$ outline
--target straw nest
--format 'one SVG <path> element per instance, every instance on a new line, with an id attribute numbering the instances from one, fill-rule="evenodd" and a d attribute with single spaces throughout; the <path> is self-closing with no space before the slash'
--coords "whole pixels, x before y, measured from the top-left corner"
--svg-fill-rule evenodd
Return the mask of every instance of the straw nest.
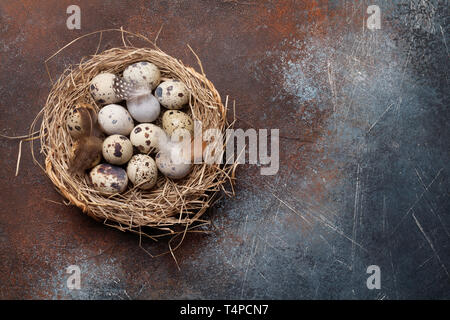
<path id="1" fill-rule="evenodd" d="M 99 194 L 90 184 L 87 173 L 84 177 L 73 176 L 68 173 L 69 158 L 73 141 L 65 125 L 66 116 L 70 108 L 79 101 L 87 101 L 99 110 L 100 106 L 96 105 L 89 92 L 89 83 L 94 76 L 101 72 L 110 72 L 118 75 L 130 64 L 140 61 L 150 61 L 160 68 L 163 78 L 172 78 L 182 80 L 191 91 L 191 98 L 189 104 L 191 116 L 202 123 L 203 129 L 216 128 L 224 132 L 229 125 L 227 121 L 227 109 L 215 87 L 205 76 L 200 62 L 201 74 L 157 48 L 138 48 L 126 46 L 114 48 L 92 56 L 79 64 L 66 69 L 55 83 L 41 112 L 42 120 L 40 131 L 41 152 L 45 155 L 45 172 L 62 195 L 88 215 L 97 220 L 123 231 L 131 231 L 154 238 L 169 234 L 184 234 L 186 232 L 210 222 L 200 218 L 212 204 L 218 192 L 223 191 L 227 194 L 233 193 L 225 188 L 233 183 L 235 164 L 228 165 L 216 164 L 195 164 L 189 176 L 179 181 L 175 181 L 160 175 L 156 185 L 151 191 L 142 191 L 130 185 L 126 192 L 107 197 Z"/>

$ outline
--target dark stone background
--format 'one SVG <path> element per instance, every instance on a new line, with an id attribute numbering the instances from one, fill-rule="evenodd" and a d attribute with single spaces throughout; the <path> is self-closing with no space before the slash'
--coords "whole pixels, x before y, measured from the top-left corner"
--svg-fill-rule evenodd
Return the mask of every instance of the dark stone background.
<path id="1" fill-rule="evenodd" d="M 188 43 L 201 58 L 206 73 L 222 95 L 236 101 L 237 128 L 280 128 L 280 170 L 276 176 L 261 176 L 257 166 L 241 166 L 237 172 L 236 197 L 223 199 L 208 213 L 217 229 L 210 235 L 189 234 L 176 253 L 181 272 L 170 255 L 151 259 L 140 247 L 137 236 L 108 228 L 84 215 L 76 208 L 63 205 L 63 200 L 43 173 L 32 161 L 28 145 L 24 142 L 19 177 L 14 177 L 19 142 L 0 138 L 0 298 L 55 299 L 207 299 L 211 298 L 280 299 L 373 299 L 450 298 L 449 108 L 449 10 L 448 1 L 258 1 L 254 0 L 218 1 L 6 1 L 0 3 L 0 132 L 5 135 L 23 135 L 44 104 L 51 86 L 44 64 L 45 59 L 76 37 L 96 30 L 119 27 L 154 38 L 161 27 L 158 43 L 163 50 L 198 69 Z M 81 40 L 49 62 L 50 71 L 54 78 L 66 67 L 95 52 L 100 38 L 96 35 Z M 73 263 L 81 267 L 81 290 L 67 290 L 65 268 Z M 373 31 L 366 28 L 367 7 L 376 3 L 381 9 L 382 29 Z M 81 30 L 68 30 L 66 9 L 71 3 L 81 6 Z M 366 269 L 370 264 L 381 267 L 381 290 L 368 290 Z M 121 45 L 120 33 L 104 33 L 100 50 Z M 165 252 L 168 242 L 143 241 L 143 247 L 154 254 Z"/>

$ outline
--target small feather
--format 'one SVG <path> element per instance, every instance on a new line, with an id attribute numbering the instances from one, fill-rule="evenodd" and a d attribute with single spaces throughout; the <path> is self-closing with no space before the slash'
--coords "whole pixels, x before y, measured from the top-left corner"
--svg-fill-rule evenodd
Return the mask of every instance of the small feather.
<path id="1" fill-rule="evenodd" d="M 98 136 L 102 133 L 98 127 L 96 110 L 92 106 L 83 104 L 77 107 L 77 111 L 80 114 L 82 130 L 83 135 L 74 141 L 73 150 L 73 154 L 69 162 L 69 172 L 73 174 L 83 174 L 84 171 L 90 168 L 92 164 L 97 158 L 100 155 L 102 146 L 102 141 Z"/>
<path id="2" fill-rule="evenodd" d="M 133 81 L 127 81 L 122 78 L 116 77 L 113 83 L 113 89 L 117 97 L 122 98 L 120 99 L 128 100 L 144 95 L 151 93 L 151 89 L 149 86 L 145 86 L 139 85 Z"/>
<path id="3" fill-rule="evenodd" d="M 92 164 L 97 158 L 101 152 L 102 144 L 102 140 L 97 137 L 93 136 L 83 137 L 77 141 L 74 145 L 74 153 L 71 159 L 70 163 L 69 172 L 73 174 L 82 174 L 86 170 L 90 168 Z"/>

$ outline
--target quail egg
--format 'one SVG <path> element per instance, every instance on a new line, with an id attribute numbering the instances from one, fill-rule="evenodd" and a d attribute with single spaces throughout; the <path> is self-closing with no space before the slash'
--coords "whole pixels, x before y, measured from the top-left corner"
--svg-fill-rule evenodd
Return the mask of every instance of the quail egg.
<path id="1" fill-rule="evenodd" d="M 181 109 L 184 105 L 188 103 L 189 99 L 189 91 L 185 84 L 178 80 L 168 80 L 161 83 L 155 90 L 155 94 L 160 103 L 165 107 L 169 109 Z"/>
<path id="2" fill-rule="evenodd" d="M 84 103 L 80 103 L 70 108 L 68 113 L 66 117 L 66 125 L 70 135 L 75 139 L 87 133 L 87 132 L 91 128 L 87 128 L 83 121 L 82 117 L 79 111 L 80 108 L 84 108 L 88 110 L 93 123 L 97 122 L 97 114 L 93 106 Z"/>
<path id="3" fill-rule="evenodd" d="M 106 106 L 101 109 L 98 115 L 98 122 L 100 127 L 106 134 L 110 135 L 115 134 L 128 135 L 134 127 L 134 122 L 131 116 L 127 110 L 123 107 L 119 105 L 115 104 L 111 104 Z"/>
<path id="4" fill-rule="evenodd" d="M 179 128 L 188 130 L 192 137 L 194 132 L 194 124 L 192 118 L 187 114 L 181 111 L 177 110 L 168 110 L 163 114 L 162 121 L 163 130 L 164 129 L 171 137 L 175 130 Z"/>
<path id="5" fill-rule="evenodd" d="M 117 97 L 113 89 L 114 80 L 116 76 L 111 73 L 100 73 L 91 80 L 90 86 L 90 90 L 91 94 L 95 101 L 101 104 L 107 104 L 116 103 L 122 100 L 118 97 Z"/>
<path id="6" fill-rule="evenodd" d="M 174 152 L 170 152 L 160 151 L 156 156 L 156 164 L 160 172 L 169 178 L 174 179 L 181 179 L 188 175 L 192 167 L 191 163 L 187 161 L 180 160 L 180 157 L 174 157 Z"/>
<path id="7" fill-rule="evenodd" d="M 176 142 L 181 142 L 186 140 L 184 139 L 188 139 L 188 141 L 190 141 L 192 140 L 192 136 L 191 131 L 185 128 L 177 128 L 172 132 L 171 137 L 171 141 Z"/>
<path id="8" fill-rule="evenodd" d="M 128 183 L 128 177 L 125 170 L 119 167 L 113 165 L 107 164 L 99 164 L 93 168 L 90 172 L 89 176 L 92 183 L 95 189 L 101 193 L 105 195 L 110 195 L 123 192 L 126 188 Z"/>
<path id="9" fill-rule="evenodd" d="M 152 63 L 145 61 L 141 61 L 143 62 L 138 62 L 131 65 L 126 68 L 123 73 L 123 78 L 127 81 L 136 83 L 140 86 L 147 86 L 152 90 L 159 84 L 161 75 L 158 67 Z"/>
<path id="10" fill-rule="evenodd" d="M 84 131 L 85 131 L 82 125 L 82 120 L 76 108 L 77 107 L 73 107 L 69 112 L 67 116 L 66 121 L 67 128 L 70 134 L 73 138 L 77 138 L 83 135 Z"/>
<path id="11" fill-rule="evenodd" d="M 148 153 L 155 149 L 159 149 L 159 144 L 160 140 L 163 135 L 165 136 L 165 132 L 161 128 L 156 125 L 149 123 L 141 123 L 134 128 L 131 132 L 130 137 L 131 143 L 142 153 Z"/>
<path id="12" fill-rule="evenodd" d="M 148 190 L 154 187 L 157 181 L 158 174 L 158 170 L 155 161 L 150 156 L 142 154 L 137 154 L 132 157 L 128 163 L 127 168 L 127 174 L 130 181 L 136 186 L 140 189 L 144 190 Z"/>
<path id="13" fill-rule="evenodd" d="M 106 138 L 103 143 L 102 148 L 102 153 L 105 160 L 111 164 L 120 165 L 124 164 L 129 161 L 133 154 L 133 147 L 129 139 L 122 135 L 113 135 Z"/>
<path id="14" fill-rule="evenodd" d="M 150 93 L 144 95 L 138 96 L 131 99 L 127 100 L 127 107 L 129 112 L 134 119 L 139 122 L 151 122 L 155 121 L 158 117 L 160 113 L 160 104 L 156 98 Z"/>

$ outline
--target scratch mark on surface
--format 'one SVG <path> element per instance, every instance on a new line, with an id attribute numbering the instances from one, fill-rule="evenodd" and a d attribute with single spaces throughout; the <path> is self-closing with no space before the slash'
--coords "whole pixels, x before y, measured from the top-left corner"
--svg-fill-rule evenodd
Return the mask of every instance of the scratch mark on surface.
<path id="1" fill-rule="evenodd" d="M 417 269 L 419 269 L 423 267 L 426 263 L 430 261 L 433 257 L 432 256 L 430 257 L 424 261 L 424 262 L 419 265 Z"/>
<path id="2" fill-rule="evenodd" d="M 444 32 L 442 27 L 440 24 L 440 27 L 441 33 L 443 37 L 443 41 L 446 48 L 447 55 L 449 55 L 448 48 L 445 38 Z"/>
<path id="3" fill-rule="evenodd" d="M 271 231 L 271 235 L 276 238 L 280 240 L 284 245 L 286 247 L 290 246 L 289 245 L 287 242 L 278 235 L 272 232 Z"/>
<path id="4" fill-rule="evenodd" d="M 444 230 L 444 231 L 449 238 L 450 236 L 450 234 L 448 230 L 447 229 L 447 228 L 442 220 L 441 215 L 440 215 L 436 212 L 434 210 L 431 206 L 430 204 L 430 210 L 438 219 Z"/>
<path id="5" fill-rule="evenodd" d="M 243 231 L 243 238 L 246 238 L 247 236 L 247 232 L 246 234 L 247 228 L 248 218 L 248 214 L 247 214 L 245 219 Z"/>
<path id="6" fill-rule="evenodd" d="M 380 293 L 377 298 L 377 300 L 383 300 L 387 297 L 385 293 L 380 294 L 382 293 Z"/>
<path id="7" fill-rule="evenodd" d="M 383 212 L 382 229 L 384 235 L 386 231 L 386 215 L 387 217 L 386 208 L 386 197 L 387 196 L 383 195 Z"/>
<path id="8" fill-rule="evenodd" d="M 406 71 L 410 61 L 411 53 L 411 49 L 412 45 L 410 44 L 408 51 L 407 57 L 404 65 L 402 74 L 400 82 L 399 91 L 400 92 L 399 95 L 398 101 L 396 107 L 397 114 L 397 118 L 398 118 L 400 113 L 399 114 L 400 107 L 402 103 L 403 99 L 403 87 L 405 76 Z"/>
<path id="9" fill-rule="evenodd" d="M 332 94 L 333 112 L 336 112 L 336 87 L 334 81 L 332 66 L 330 61 L 328 60 L 327 64 L 328 78 Z"/>
<path id="10" fill-rule="evenodd" d="M 447 229 L 447 228 L 442 220 L 442 219 L 441 215 L 433 210 L 433 208 L 430 203 L 430 210 L 433 215 L 438 219 L 441 225 L 444 230 L 446 235 L 450 237 L 450 235 Z M 416 173 L 419 180 L 425 190 L 429 190 L 428 189 L 425 185 L 421 176 L 416 167 Z"/>
<path id="11" fill-rule="evenodd" d="M 282 256 L 287 259 L 290 259 L 290 257 L 284 253 L 280 249 L 273 246 L 270 242 L 258 235 L 256 236 L 261 239 L 267 246 L 271 248 L 275 251 Z"/>
<path id="12" fill-rule="evenodd" d="M 343 231 L 339 229 L 320 214 L 319 215 L 318 220 L 322 220 L 320 222 L 324 223 L 325 225 L 334 231 L 348 240 L 353 244 L 357 246 L 361 249 L 366 252 L 368 252 L 369 251 L 360 244 L 353 239 L 346 235 Z"/>
<path id="13" fill-rule="evenodd" d="M 285 206 L 297 215 L 302 219 L 309 224 L 312 224 L 306 218 L 288 204 L 272 192 L 272 195 Z"/>
<path id="14" fill-rule="evenodd" d="M 436 212 L 433 209 L 431 203 L 430 205 L 430 210 L 433 214 L 436 218 L 437 217 L 446 234 L 446 235 L 450 237 L 449 230 L 448 232 L 447 228 L 442 220 L 441 216 Z M 423 180 L 417 169 L 417 167 L 415 170 L 419 180 L 426 191 L 428 189 L 423 181 Z"/>
<path id="15" fill-rule="evenodd" d="M 370 132 L 375 126 L 383 117 L 391 108 L 394 104 L 395 103 L 391 103 L 385 110 L 381 115 L 370 127 L 367 132 L 367 133 L 371 133 Z"/>
<path id="16" fill-rule="evenodd" d="M 243 280 L 241 288 L 241 298 L 243 297 L 246 279 L 247 279 L 247 276 L 251 262 L 252 258 L 256 255 L 256 251 L 258 244 L 258 243 L 254 237 L 253 240 L 252 246 L 250 250 L 249 258 L 247 264 Z M 253 247 L 255 247 L 255 250 L 253 250 Z"/>
<path id="17" fill-rule="evenodd" d="M 319 235 L 319 236 L 330 248 L 334 256 L 335 252 L 335 247 L 330 244 L 322 235 Z"/>
<path id="18" fill-rule="evenodd" d="M 311 214 L 312 218 L 318 222 L 324 225 L 345 238 L 366 252 L 367 252 L 367 248 L 366 250 L 362 245 L 358 243 L 353 239 L 348 236 L 341 230 L 335 225 L 326 218 L 320 213 L 316 213 L 318 214 L 316 215 Z M 311 224 L 311 222 L 310 222 L 291 206 L 277 196 L 272 192 L 271 192 L 273 196 L 289 209 L 298 215 L 309 224 Z M 308 210 L 311 211 L 313 210 Z"/>
<path id="19" fill-rule="evenodd" d="M 416 224 L 423 235 L 430 246 L 436 257 L 441 265 L 441 266 L 449 279 L 450 279 L 450 275 L 446 267 L 442 261 L 435 248 L 431 240 L 425 232 L 423 228 L 416 217 L 415 216 L 413 212 L 412 216 L 414 219 Z"/>
<path id="20" fill-rule="evenodd" d="M 426 188 L 426 186 L 422 179 L 422 178 L 417 169 L 416 167 L 415 170 L 418 177 L 419 182 L 421 183 L 424 188 L 425 190 Z"/>
<path id="21" fill-rule="evenodd" d="M 125 294 L 129 300 L 132 300 L 130 296 L 129 295 L 125 289 L 124 292 Z"/>
<path id="22" fill-rule="evenodd" d="M 347 264 L 341 260 L 337 259 L 335 259 L 335 261 L 341 264 L 347 268 L 347 269 L 351 271 L 352 270 L 352 266 L 351 266 Z"/>
<path id="23" fill-rule="evenodd" d="M 443 169 L 442 167 L 433 179 L 428 186 L 426 186 L 424 191 L 422 193 L 416 200 L 413 204 L 407 211 L 400 220 L 400 221 L 396 227 L 394 229 L 391 234 L 391 237 L 396 232 L 406 217 L 413 209 L 419 202 L 423 197 L 426 192 L 428 192 L 428 190 L 431 186 L 436 180 L 442 171 Z"/>
<path id="24" fill-rule="evenodd" d="M 358 163 L 357 168 L 356 183 L 355 192 L 354 203 L 353 224 L 352 239 L 356 241 L 357 231 L 357 214 L 358 210 L 357 206 L 359 198 L 360 186 L 360 166 Z M 351 270 L 353 270 L 354 265 L 355 249 L 355 245 L 352 241 L 351 256 Z"/>

